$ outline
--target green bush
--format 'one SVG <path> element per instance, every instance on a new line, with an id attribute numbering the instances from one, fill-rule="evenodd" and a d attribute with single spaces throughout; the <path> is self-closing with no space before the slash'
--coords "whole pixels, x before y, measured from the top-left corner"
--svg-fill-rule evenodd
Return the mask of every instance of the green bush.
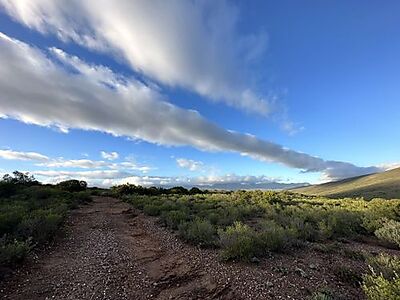
<path id="1" fill-rule="evenodd" d="M 87 191 L 79 191 L 81 192 L 77 192 L 73 193 L 73 197 L 77 200 L 79 204 L 84 204 L 88 203 L 92 201 L 91 194 L 91 192 Z"/>
<path id="2" fill-rule="evenodd" d="M 369 258 L 368 261 L 371 273 L 363 275 L 363 283 L 362 287 L 369 300 L 391 300 L 400 299 L 400 279 L 399 275 L 400 271 L 400 258 L 397 256 L 392 256 L 385 254 L 381 254 L 378 256 Z"/>
<path id="3" fill-rule="evenodd" d="M 14 184 L 9 182 L 1 181 L 0 184 L 0 197 L 8 197 L 14 194 L 16 190 L 17 186 Z"/>
<path id="4" fill-rule="evenodd" d="M 400 246 L 400 222 L 394 221 L 396 220 L 385 219 L 381 228 L 380 228 L 375 231 L 375 235 L 380 239 L 397 245 L 399 248 Z"/>
<path id="5" fill-rule="evenodd" d="M 335 298 L 330 290 L 326 288 L 324 288 L 322 289 L 317 291 L 313 293 L 310 299 L 311 300 L 334 300 Z"/>
<path id="6" fill-rule="evenodd" d="M 25 216 L 27 210 L 21 205 L 3 205 L 0 209 L 0 237 L 6 234 L 12 233 Z"/>
<path id="7" fill-rule="evenodd" d="M 23 260 L 32 248 L 30 241 L 31 240 L 23 241 L 19 241 L 15 240 L 9 243 L 6 243 L 4 239 L 1 239 L 4 241 L 0 241 L 0 265 L 11 265 L 19 262 Z"/>
<path id="8" fill-rule="evenodd" d="M 161 219 L 164 223 L 167 226 L 173 229 L 178 229 L 178 226 L 182 223 L 188 220 L 188 216 L 184 211 L 178 210 L 174 210 L 170 211 L 165 211 L 161 213 Z"/>
<path id="9" fill-rule="evenodd" d="M 241 260 L 248 261 L 257 254 L 258 250 L 256 246 L 257 244 L 256 235 L 253 229 L 246 225 L 240 222 L 235 222 L 232 226 L 228 226 L 225 230 L 219 230 L 218 233 L 220 240 L 220 245 L 222 249 L 222 257 L 226 260 L 237 259 Z"/>
<path id="10" fill-rule="evenodd" d="M 367 260 L 369 266 L 373 269 L 376 274 L 382 275 L 385 279 L 390 280 L 395 277 L 396 273 L 400 275 L 400 257 L 396 256 L 392 256 L 387 254 L 381 253 L 380 255 L 373 257 L 369 257 Z"/>
<path id="11" fill-rule="evenodd" d="M 58 228 L 63 220 L 63 216 L 59 214 L 55 213 L 51 210 L 38 210 L 33 212 L 25 219 L 19 224 L 17 230 L 20 237 L 27 238 L 32 238 L 34 242 L 40 244 L 45 242 L 51 238 L 56 232 Z"/>
<path id="12" fill-rule="evenodd" d="M 180 236 L 187 241 L 201 246 L 215 246 L 216 242 L 216 229 L 208 220 L 200 219 L 195 219 L 194 221 L 181 223 L 178 227 Z"/>
<path id="13" fill-rule="evenodd" d="M 300 218 L 296 217 L 291 219 L 290 218 L 288 227 L 290 230 L 298 239 L 310 241 L 316 241 L 319 237 L 319 232 L 318 228 L 314 225 L 312 223 Z"/>
<path id="14" fill-rule="evenodd" d="M 56 186 L 60 189 L 64 191 L 73 192 L 77 192 L 86 190 L 87 186 L 87 184 L 85 181 L 73 180 L 68 180 L 58 183 Z"/>
<path id="15" fill-rule="evenodd" d="M 400 221 L 399 217 L 400 200 L 393 200 L 389 201 L 380 199 L 368 201 L 361 199 L 329 199 L 317 197 L 302 196 L 288 192 L 256 191 L 250 191 L 194 193 L 192 194 L 178 188 L 171 191 L 167 189 L 147 188 L 129 185 L 115 187 L 113 191 L 120 191 L 125 195 L 123 199 L 149 215 L 160 216 L 161 221 L 172 229 L 178 228 L 180 235 L 189 242 L 197 244 L 211 244 L 215 243 L 221 247 L 223 255 L 229 259 L 250 259 L 254 256 L 261 256 L 271 251 L 281 251 L 308 244 L 304 241 L 319 242 L 330 240 L 334 243 L 319 245 L 320 251 L 340 253 L 355 259 L 363 259 L 363 255 L 352 252 L 343 252 L 336 246 L 335 242 L 363 236 L 371 236 L 375 231 L 389 233 L 388 224 L 396 224 Z M 211 237 L 211 242 L 206 238 L 198 238 L 200 234 L 195 231 L 206 231 L 205 237 Z M 393 220 L 383 226 L 383 217 Z M 207 225 L 201 226 L 198 220 L 207 220 Z M 391 240 L 396 231 L 391 230 Z"/>
<path id="16" fill-rule="evenodd" d="M 85 187 L 85 183 L 77 181 L 71 181 L 62 183 L 57 187 L 50 185 L 42 185 L 31 176 L 20 172 L 14 172 L 12 176 L 6 174 L 0 184 L 0 267 L 5 264 L 12 265 L 22 259 L 29 251 L 34 246 L 46 243 L 53 237 L 65 218 L 69 209 L 76 207 L 91 200 L 89 193 L 84 191 L 74 192 L 66 191 L 76 189 L 70 189 L 71 183 L 79 183 L 79 191 Z"/>
<path id="17" fill-rule="evenodd" d="M 273 221 L 264 221 L 261 225 L 260 231 L 255 234 L 256 243 L 257 247 L 263 254 L 269 251 L 280 252 L 286 250 L 291 244 L 295 238 L 296 233 L 290 230 L 286 230 L 281 226 L 277 224 Z"/>
<path id="18" fill-rule="evenodd" d="M 151 216 L 157 216 L 161 214 L 160 206 L 155 204 L 148 204 L 143 207 L 143 209 L 144 213 Z"/>
<path id="19" fill-rule="evenodd" d="M 370 275 L 364 275 L 363 279 L 363 283 L 362 287 L 364 292 L 369 300 L 396 300 L 400 299 L 400 277 L 396 274 L 394 278 L 391 280 L 386 279 L 383 275 L 379 275 L 374 272 Z"/>

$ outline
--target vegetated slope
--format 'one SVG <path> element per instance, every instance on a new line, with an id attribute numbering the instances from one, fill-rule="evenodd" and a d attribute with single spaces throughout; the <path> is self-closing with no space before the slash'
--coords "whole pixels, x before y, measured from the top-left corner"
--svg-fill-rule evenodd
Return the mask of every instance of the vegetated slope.
<path id="1" fill-rule="evenodd" d="M 400 168 L 396 168 L 385 172 L 344 179 L 344 180 L 306 187 L 293 189 L 292 191 L 304 194 L 311 195 L 325 196 L 337 198 L 346 197 L 364 197 L 365 199 L 380 198 L 392 199 L 393 198 L 400 198 Z"/>

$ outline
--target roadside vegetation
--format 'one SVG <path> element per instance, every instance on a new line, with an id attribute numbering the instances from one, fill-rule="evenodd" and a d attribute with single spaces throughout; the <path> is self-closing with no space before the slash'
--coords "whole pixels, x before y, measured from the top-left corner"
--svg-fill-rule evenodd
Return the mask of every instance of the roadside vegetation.
<path id="1" fill-rule="evenodd" d="M 187 189 L 182 193 L 174 193 L 169 190 L 153 194 L 145 188 L 127 185 L 112 188 L 116 195 L 148 215 L 158 217 L 161 224 L 175 231 L 184 240 L 197 246 L 219 248 L 221 259 L 249 262 L 256 262 L 274 252 L 286 253 L 307 246 L 320 247 L 322 251 L 343 240 L 355 240 L 372 239 L 382 246 L 399 250 L 400 226 L 400 200 L 375 199 L 371 200 L 345 198 L 341 199 L 330 199 L 321 197 L 307 196 L 289 192 L 251 191 L 191 193 Z M 342 250 L 342 254 L 364 262 L 367 258 L 367 263 L 371 265 L 371 272 L 362 276 L 343 267 L 335 271 L 335 275 L 346 281 L 361 285 L 366 295 L 370 299 L 399 299 L 400 292 L 399 288 L 398 257 L 369 257 L 354 251 Z M 330 300 L 328 295 L 322 293 L 315 298 L 326 296 Z"/>
<path id="2" fill-rule="evenodd" d="M 62 182 L 56 185 L 43 185 L 36 180 L 33 176 L 16 171 L 11 175 L 6 174 L 0 182 L 0 268 L 8 267 L 12 267 L 23 260 L 26 256 L 34 247 L 43 245 L 49 242 L 55 234 L 64 220 L 69 210 L 76 208 L 81 204 L 91 201 L 90 194 L 87 190 L 86 182 L 83 181 L 73 180 Z"/>

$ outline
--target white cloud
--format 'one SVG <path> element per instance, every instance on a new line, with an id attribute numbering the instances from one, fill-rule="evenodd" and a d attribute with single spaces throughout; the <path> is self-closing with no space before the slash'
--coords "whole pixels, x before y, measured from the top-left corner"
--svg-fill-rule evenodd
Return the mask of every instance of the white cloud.
<path id="1" fill-rule="evenodd" d="M 74 73 L 69 72 L 54 62 L 41 51 L 17 40 L 12 39 L 0 33 L 0 115 L 36 125 L 99 131 L 135 139 L 139 139 L 162 145 L 179 146 L 186 145 L 207 151 L 220 151 L 237 152 L 265 162 L 277 162 L 289 167 L 300 169 L 307 172 L 321 172 L 330 178 L 334 179 L 380 171 L 380 167 L 360 167 L 345 162 L 329 161 L 307 154 L 288 149 L 278 144 L 249 135 L 226 130 L 206 120 L 197 111 L 181 109 L 167 102 L 159 92 L 137 81 L 117 75 L 105 67 L 88 65 L 75 57 L 71 57 L 62 52 L 63 63 L 74 69 Z"/>
<path id="2" fill-rule="evenodd" d="M 43 163 L 37 164 L 39 166 L 44 166 L 50 168 L 72 168 L 93 169 L 97 169 L 104 168 L 118 170 L 133 170 L 140 171 L 146 173 L 152 169 L 154 169 L 148 166 L 137 165 L 136 163 L 130 161 L 126 161 L 117 163 L 113 163 L 108 161 L 99 161 L 83 159 L 74 160 L 74 159 L 70 160 L 60 159 L 53 159 Z"/>
<path id="3" fill-rule="evenodd" d="M 101 154 L 102 158 L 109 160 L 115 160 L 119 158 L 119 154 L 116 152 L 109 152 L 101 151 Z"/>
<path id="4" fill-rule="evenodd" d="M 147 77 L 170 86 L 177 86 L 190 89 L 215 101 L 221 101 L 229 105 L 248 111 L 265 115 L 271 111 L 268 97 L 259 96 L 250 85 L 246 71 L 250 63 L 262 54 L 266 46 L 266 35 L 262 33 L 239 34 L 239 12 L 231 2 L 224 1 L 136 0 L 121 0 L 117 1 L 101 0 L 46 0 L 24 1 L 0 0 L 0 7 L 16 20 L 29 27 L 45 34 L 50 33 L 65 41 L 71 40 L 91 49 L 108 53 L 129 63 L 134 70 L 143 74 Z"/>
<path id="5" fill-rule="evenodd" d="M 391 170 L 396 168 L 400 168 L 400 162 L 393 162 L 395 163 L 391 162 L 393 163 L 385 163 L 377 165 L 377 166 L 383 170 Z"/>
<path id="6" fill-rule="evenodd" d="M 35 162 L 35 165 L 38 166 L 50 168 L 70 168 L 93 169 L 106 169 L 117 170 L 136 171 L 140 171 L 146 173 L 152 169 L 151 167 L 139 165 L 132 161 L 125 161 L 117 163 L 108 161 L 98 161 L 86 159 L 73 159 L 67 160 L 63 158 L 51 158 L 45 155 L 35 152 L 22 152 L 10 150 L 0 150 L 0 158 L 10 160 L 17 160 L 30 161 Z"/>
<path id="7" fill-rule="evenodd" d="M 22 152 L 10 150 L 0 150 L 0 158 L 10 160 L 32 161 L 38 161 L 45 162 L 50 161 L 48 157 L 39 153 L 33 152 Z"/>
<path id="8" fill-rule="evenodd" d="M 109 187 L 115 185 L 128 183 L 137 185 L 148 186 L 159 186 L 166 187 L 183 186 L 189 188 L 195 186 L 205 189 L 283 189 L 298 186 L 303 184 L 290 183 L 292 184 L 282 183 L 279 179 L 266 176 L 241 176 L 233 174 L 228 174 L 216 176 L 185 177 L 145 176 L 140 176 L 125 172 L 109 170 L 103 171 L 51 171 L 46 170 L 44 171 L 34 171 L 30 173 L 39 178 L 45 183 L 57 183 L 61 181 L 72 179 L 85 180 L 90 186 Z"/>
<path id="9" fill-rule="evenodd" d="M 196 161 L 188 159 L 182 158 L 177 158 L 176 161 L 179 167 L 188 169 L 191 171 L 196 171 L 200 170 L 203 166 L 204 164 L 200 161 Z"/>

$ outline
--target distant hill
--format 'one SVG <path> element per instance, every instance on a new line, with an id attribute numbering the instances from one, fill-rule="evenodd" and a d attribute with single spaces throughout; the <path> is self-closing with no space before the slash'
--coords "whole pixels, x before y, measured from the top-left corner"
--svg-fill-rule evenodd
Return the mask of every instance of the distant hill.
<path id="1" fill-rule="evenodd" d="M 400 168 L 396 168 L 385 172 L 355 177 L 333 182 L 317 185 L 292 189 L 292 191 L 304 194 L 311 195 L 325 196 L 334 198 L 349 197 L 364 197 L 365 199 L 380 198 L 392 199 L 393 198 L 400 198 Z"/>
<path id="2" fill-rule="evenodd" d="M 293 189 L 299 187 L 309 186 L 309 183 L 284 183 L 274 182 L 252 183 L 248 182 L 242 183 L 234 183 L 236 182 L 231 183 L 227 182 L 228 183 L 217 183 L 210 185 L 204 185 L 198 186 L 202 189 L 221 190 L 284 190 Z"/>

